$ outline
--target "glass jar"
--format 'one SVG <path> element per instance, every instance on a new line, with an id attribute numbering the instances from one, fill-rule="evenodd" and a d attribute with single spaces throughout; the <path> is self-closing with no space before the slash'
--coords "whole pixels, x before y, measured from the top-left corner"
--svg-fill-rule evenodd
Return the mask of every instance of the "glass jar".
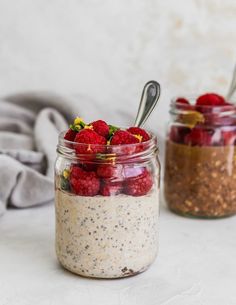
<path id="1" fill-rule="evenodd" d="M 193 106 L 194 97 L 189 97 L 190 105 L 180 103 L 175 99 L 172 100 L 170 108 L 171 121 L 169 125 L 166 142 L 164 190 L 166 200 L 168 207 L 174 212 L 186 216 L 190 216 L 204 218 L 218 218 L 232 215 L 236 213 L 236 153 L 235 149 L 236 141 L 236 109 L 234 105 L 228 103 L 223 106 Z"/>
<path id="2" fill-rule="evenodd" d="M 67 269 L 82 276 L 100 278 L 121 278 L 137 274 L 146 270 L 156 257 L 158 249 L 159 190 L 159 183 L 160 169 L 156 136 L 152 135 L 149 141 L 137 144 L 123 145 L 93 145 L 93 152 L 96 146 L 96 154 L 76 154 L 76 145 L 85 146 L 81 151 L 89 152 L 91 146 L 86 144 L 78 144 L 64 140 L 64 132 L 59 137 L 59 143 L 57 149 L 58 156 L 55 165 L 55 199 L 56 221 L 56 251 L 59 262 Z"/>

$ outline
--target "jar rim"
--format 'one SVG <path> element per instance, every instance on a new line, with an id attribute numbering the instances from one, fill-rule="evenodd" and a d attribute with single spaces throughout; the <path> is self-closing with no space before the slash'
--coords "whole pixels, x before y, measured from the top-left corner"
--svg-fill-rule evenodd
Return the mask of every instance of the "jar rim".
<path id="1" fill-rule="evenodd" d="M 154 142 L 157 142 L 157 136 L 153 133 L 148 131 L 147 133 L 149 134 L 150 138 L 148 141 L 136 143 L 126 144 L 122 144 L 122 148 L 123 147 L 138 147 L 144 144 L 144 143 L 147 144 Z M 64 139 L 65 133 L 66 135 L 67 130 L 66 130 L 59 133 L 59 142 L 64 142 L 65 144 L 72 145 L 76 144 L 77 145 L 83 147 L 81 146 L 86 146 L 89 144 L 85 143 L 80 143 L 73 141 L 71 141 Z M 91 144 L 95 147 L 110 147 L 111 145 L 109 144 Z M 112 147 L 115 148 L 117 147 L 121 147 L 121 145 L 112 145 Z"/>
<path id="2" fill-rule="evenodd" d="M 192 94 L 180 94 L 175 96 L 171 98 L 171 101 L 170 106 L 172 107 L 181 106 L 182 109 L 177 109 L 180 110 L 186 110 L 185 107 L 186 109 L 189 105 L 187 104 L 179 103 L 178 104 L 177 99 L 182 98 L 186 99 L 191 102 L 192 101 L 196 101 L 199 96 L 199 94 L 194 93 Z M 200 109 L 210 109 L 216 111 L 214 112 L 231 111 L 236 111 L 236 100 L 234 99 L 232 99 L 226 102 L 231 103 L 228 105 L 213 105 L 215 106 L 209 105 L 196 105 L 202 108 Z M 196 106 L 194 105 L 190 103 L 190 106 Z"/>
<path id="3" fill-rule="evenodd" d="M 155 151 L 158 151 L 158 147 L 157 136 L 152 132 L 148 131 L 150 138 L 148 141 L 130 144 L 114 145 L 104 144 L 106 145 L 100 144 L 92 144 L 94 148 L 100 149 L 104 149 L 104 152 L 98 153 L 86 154 L 88 153 L 75 154 L 74 149 L 74 144 L 78 147 L 88 147 L 89 144 L 75 142 L 64 139 L 64 134 L 65 136 L 66 131 L 61 131 L 58 137 L 59 141 L 57 147 L 57 152 L 62 154 L 69 158 L 81 159 L 89 157 L 88 155 L 96 159 L 97 157 L 102 158 L 103 156 L 107 156 L 111 157 L 115 156 L 118 158 L 125 159 L 125 158 L 129 159 L 139 157 L 147 157 Z M 132 148 L 134 152 L 129 154 L 125 153 L 127 148 Z M 111 153 L 107 148 L 112 148 Z M 139 150 L 138 148 L 143 148 Z"/>

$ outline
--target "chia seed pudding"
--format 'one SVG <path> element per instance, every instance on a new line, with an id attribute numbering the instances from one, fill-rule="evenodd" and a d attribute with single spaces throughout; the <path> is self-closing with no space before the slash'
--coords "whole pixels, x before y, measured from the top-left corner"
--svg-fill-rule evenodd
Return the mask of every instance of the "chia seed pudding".
<path id="1" fill-rule="evenodd" d="M 56 251 L 58 259 L 64 267 L 75 273 L 89 277 L 110 278 L 129 276 L 146 270 L 156 257 L 158 248 L 158 233 L 159 199 L 158 192 L 154 191 L 145 196 L 135 197 L 122 194 L 114 197 L 105 197 L 101 196 L 91 197 L 76 196 L 60 190 L 56 190 Z"/>
<path id="2" fill-rule="evenodd" d="M 55 165 L 55 200 L 56 222 L 56 251 L 57 257 L 62 266 L 72 272 L 82 276 L 100 278 L 120 278 L 134 275 L 144 271 L 155 259 L 158 249 L 159 190 L 160 167 L 158 157 L 157 139 L 154 135 L 140 128 L 132 127 L 125 130 L 111 125 L 107 125 L 104 121 L 98 120 L 87 125 L 80 118 L 76 118 L 68 131 L 60 134 L 57 150 L 58 155 Z"/>

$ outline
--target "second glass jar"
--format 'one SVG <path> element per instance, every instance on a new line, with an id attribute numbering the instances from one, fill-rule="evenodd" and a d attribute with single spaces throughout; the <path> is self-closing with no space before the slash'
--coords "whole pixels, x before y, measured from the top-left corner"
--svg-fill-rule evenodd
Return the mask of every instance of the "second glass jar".
<path id="1" fill-rule="evenodd" d="M 171 121 L 168 127 L 166 142 L 165 167 L 165 196 L 168 207 L 174 212 L 186 216 L 190 216 L 204 218 L 216 218 L 229 216 L 236 214 L 236 152 L 235 148 L 236 140 L 236 109 L 234 105 L 230 104 L 215 107 L 209 106 L 200 106 L 196 107 L 179 102 L 173 98 L 170 109 Z M 193 97 L 187 97 L 193 103 L 196 99 Z"/>

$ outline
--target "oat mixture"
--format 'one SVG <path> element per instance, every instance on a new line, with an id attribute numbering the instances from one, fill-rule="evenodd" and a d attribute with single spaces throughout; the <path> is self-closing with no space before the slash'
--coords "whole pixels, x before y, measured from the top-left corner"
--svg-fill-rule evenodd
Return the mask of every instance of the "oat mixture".
<path id="1" fill-rule="evenodd" d="M 89 197 L 74 195 L 61 190 L 57 188 L 55 197 L 56 211 L 56 251 L 58 259 L 62 265 L 71 271 L 78 274 L 89 277 L 111 278 L 128 276 L 145 271 L 154 260 L 157 254 L 158 225 L 159 209 L 159 198 L 158 191 L 153 190 L 144 196 L 136 197 L 122 194 L 111 197 L 97 196 L 93 197 Z"/>

